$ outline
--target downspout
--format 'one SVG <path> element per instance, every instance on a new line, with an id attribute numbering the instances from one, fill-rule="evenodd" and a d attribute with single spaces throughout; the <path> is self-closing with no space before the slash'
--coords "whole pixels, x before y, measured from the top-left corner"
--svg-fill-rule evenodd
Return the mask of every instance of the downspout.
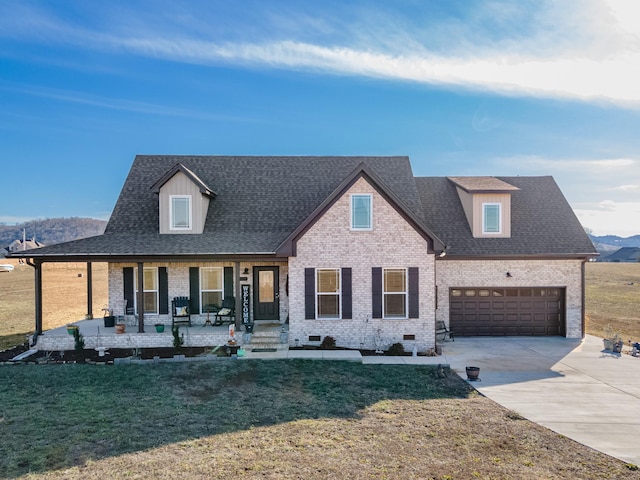
<path id="1" fill-rule="evenodd" d="M 42 317 L 42 262 L 38 261 L 34 263 L 31 258 L 27 258 L 25 263 L 34 268 L 35 296 L 35 330 L 32 341 L 31 347 L 35 346 L 39 335 L 42 335 L 43 331 L 42 324 L 43 326 Z"/>
<path id="2" fill-rule="evenodd" d="M 586 298 L 585 300 L 586 294 L 586 273 L 585 275 L 586 267 L 586 263 L 588 259 L 584 259 L 581 264 L 581 288 L 582 292 L 581 299 L 581 305 L 582 313 L 581 311 L 582 327 L 581 338 L 584 339 L 586 334 Z"/>

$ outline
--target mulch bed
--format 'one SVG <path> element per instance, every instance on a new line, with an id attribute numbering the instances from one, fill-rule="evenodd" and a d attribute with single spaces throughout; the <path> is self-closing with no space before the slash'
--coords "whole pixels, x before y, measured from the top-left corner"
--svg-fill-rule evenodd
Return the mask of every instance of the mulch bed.
<path id="1" fill-rule="evenodd" d="M 165 358 L 171 358 L 176 355 L 183 355 L 186 357 L 193 357 L 205 354 L 211 352 L 212 347 L 184 347 L 180 349 L 176 349 L 172 347 L 165 348 L 125 349 L 111 348 L 105 351 L 103 356 L 100 356 L 98 351 L 91 349 L 85 349 L 79 354 L 75 350 L 55 351 L 40 351 L 24 359 L 23 362 L 30 363 L 113 363 L 115 358 L 124 358 L 133 357 L 143 359 L 153 359 L 154 357 Z M 9 362 L 18 355 L 28 350 L 27 344 L 23 344 L 0 352 L 0 363 Z"/>

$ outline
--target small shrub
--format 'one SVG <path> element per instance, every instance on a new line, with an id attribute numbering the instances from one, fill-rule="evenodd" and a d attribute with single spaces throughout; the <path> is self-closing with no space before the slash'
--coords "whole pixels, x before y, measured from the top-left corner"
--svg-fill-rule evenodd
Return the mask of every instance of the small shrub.
<path id="1" fill-rule="evenodd" d="M 181 349 L 184 343 L 184 334 L 180 334 L 179 330 L 179 326 L 177 326 L 172 329 L 173 339 L 173 344 L 174 348 L 179 349 L 177 350 Z"/>
<path id="2" fill-rule="evenodd" d="M 81 353 L 84 349 L 85 345 L 84 337 L 83 336 L 79 331 L 77 328 L 73 330 L 74 344 L 74 348 L 77 353 Z"/>
<path id="3" fill-rule="evenodd" d="M 405 351 L 403 346 L 402 343 L 397 342 L 399 343 L 395 343 L 387 350 L 387 355 L 392 356 L 400 356 L 404 355 Z"/>
<path id="4" fill-rule="evenodd" d="M 334 349 L 336 346 L 336 339 L 330 336 L 325 336 L 322 341 L 320 345 L 321 350 L 322 349 Z"/>

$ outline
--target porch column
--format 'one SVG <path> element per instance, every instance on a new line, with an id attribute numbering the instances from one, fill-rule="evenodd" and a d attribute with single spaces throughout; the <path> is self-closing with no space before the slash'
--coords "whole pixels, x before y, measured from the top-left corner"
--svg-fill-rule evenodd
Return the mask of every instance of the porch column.
<path id="1" fill-rule="evenodd" d="M 138 314 L 138 333 L 144 333 L 144 271 L 143 269 L 144 267 L 142 262 L 138 262 L 138 294 L 137 298 Z"/>
<path id="2" fill-rule="evenodd" d="M 27 264 L 34 268 L 34 278 L 35 286 L 34 290 L 35 296 L 35 337 L 41 335 L 43 331 L 42 304 L 42 261 L 36 259 L 35 263 L 30 259 L 26 259 Z M 34 345 L 37 340 L 34 339 Z"/>
<path id="3" fill-rule="evenodd" d="M 92 263 L 87 261 L 87 271 L 86 269 L 87 275 L 87 318 L 93 318 L 92 293 Z"/>
<path id="4" fill-rule="evenodd" d="M 240 280 L 240 262 L 236 260 L 234 267 L 234 277 L 235 305 L 235 321 L 236 329 L 239 331 L 241 327 L 241 320 L 242 304 Z"/>
<path id="5" fill-rule="evenodd" d="M 42 302 L 42 262 L 36 262 L 35 273 L 35 313 L 36 321 L 35 325 L 36 329 L 35 332 L 39 337 L 43 332 L 43 318 L 42 311 L 43 313 Z"/>

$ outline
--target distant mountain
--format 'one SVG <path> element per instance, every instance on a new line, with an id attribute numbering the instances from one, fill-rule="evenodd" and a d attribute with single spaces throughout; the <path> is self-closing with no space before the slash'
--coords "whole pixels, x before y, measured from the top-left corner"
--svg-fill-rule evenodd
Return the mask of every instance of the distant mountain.
<path id="1" fill-rule="evenodd" d="M 600 255 L 600 260 L 624 247 L 640 247 L 640 235 L 637 235 L 625 238 L 614 235 L 597 236 L 589 235 L 590 238 Z"/>
<path id="2" fill-rule="evenodd" d="M 598 236 L 590 235 L 592 241 L 597 247 L 597 244 L 609 245 L 614 246 L 618 248 L 625 247 L 640 247 L 640 235 L 637 235 L 625 238 L 613 235 Z"/>
<path id="3" fill-rule="evenodd" d="M 12 242 L 23 239 L 23 229 L 27 240 L 35 239 L 39 244 L 49 245 L 102 234 L 104 232 L 107 222 L 102 220 L 86 218 L 71 217 L 73 218 L 63 218 L 43 219 L 35 220 L 16 225 L 0 225 L 0 250 L 9 246 Z"/>

